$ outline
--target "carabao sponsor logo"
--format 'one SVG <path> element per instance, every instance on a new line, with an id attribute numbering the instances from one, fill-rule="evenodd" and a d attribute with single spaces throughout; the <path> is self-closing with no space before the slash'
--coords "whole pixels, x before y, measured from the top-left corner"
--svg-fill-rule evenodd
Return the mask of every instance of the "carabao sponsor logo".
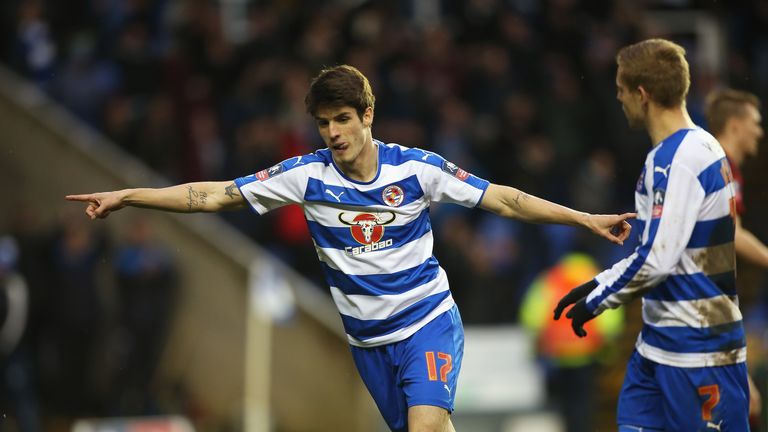
<path id="1" fill-rule="evenodd" d="M 350 246 L 345 247 L 345 253 L 352 255 L 356 255 L 386 248 L 394 244 L 392 239 L 382 240 L 385 230 L 385 226 L 393 222 L 397 216 L 392 212 L 385 212 L 385 214 L 359 213 L 355 216 L 351 216 L 344 212 L 338 215 L 339 221 L 350 227 L 350 231 L 353 239 L 363 246 L 356 247 Z"/>

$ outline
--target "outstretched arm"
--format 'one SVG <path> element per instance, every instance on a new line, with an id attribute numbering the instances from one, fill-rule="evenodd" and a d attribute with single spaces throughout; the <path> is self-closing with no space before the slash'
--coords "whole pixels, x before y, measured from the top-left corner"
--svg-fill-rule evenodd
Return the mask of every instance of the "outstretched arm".
<path id="1" fill-rule="evenodd" d="M 245 201 L 233 181 L 226 182 L 202 182 L 182 184 L 164 188 L 147 188 L 127 189 L 116 191 L 66 196 L 66 200 L 84 202 L 88 203 L 85 213 L 92 219 L 105 218 L 112 212 L 128 206 L 132 206 L 166 211 L 187 213 L 196 212 L 214 212 L 224 210 L 231 210 L 244 207 Z"/>
<path id="2" fill-rule="evenodd" d="M 737 215 L 735 219 L 736 224 L 735 237 L 735 247 L 738 256 L 746 259 L 752 263 L 768 269 L 768 247 L 763 243 L 749 231 L 742 226 L 740 217 Z"/>
<path id="3" fill-rule="evenodd" d="M 528 194 L 515 188 L 494 184 L 490 184 L 480 204 L 480 208 L 484 209 L 505 217 L 536 223 L 552 223 L 585 227 L 597 234 L 615 243 L 620 244 L 629 236 L 631 227 L 627 220 L 636 216 L 633 212 L 620 215 L 596 215 L 576 211 L 569 208 Z"/>

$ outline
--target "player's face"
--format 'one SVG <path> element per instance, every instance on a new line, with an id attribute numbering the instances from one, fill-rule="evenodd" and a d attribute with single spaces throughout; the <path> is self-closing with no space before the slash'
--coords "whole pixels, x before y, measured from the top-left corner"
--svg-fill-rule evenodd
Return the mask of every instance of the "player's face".
<path id="1" fill-rule="evenodd" d="M 372 108 L 367 108 L 361 120 L 354 108 L 345 106 L 346 107 L 321 107 L 316 111 L 315 119 L 320 135 L 331 152 L 333 157 L 337 164 L 350 166 L 357 162 L 359 157 L 369 155 L 372 146 L 371 133 L 371 126 L 373 118 L 373 112 Z"/>
<path id="2" fill-rule="evenodd" d="M 624 84 L 620 80 L 619 78 L 621 71 L 620 67 L 616 77 L 617 98 L 621 103 L 625 115 L 631 128 L 643 128 L 645 125 L 646 110 L 642 98 L 642 93 L 638 90 L 632 91 Z"/>
<path id="3" fill-rule="evenodd" d="M 759 143 L 764 134 L 761 123 L 762 119 L 759 111 L 753 104 L 746 104 L 746 115 L 742 117 L 734 118 L 738 138 L 737 139 L 745 153 L 750 156 L 757 155 Z"/>

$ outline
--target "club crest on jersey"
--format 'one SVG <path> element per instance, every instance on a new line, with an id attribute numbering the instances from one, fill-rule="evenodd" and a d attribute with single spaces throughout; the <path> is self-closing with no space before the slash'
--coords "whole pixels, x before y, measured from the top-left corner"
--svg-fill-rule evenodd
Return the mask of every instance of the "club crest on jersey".
<path id="1" fill-rule="evenodd" d="M 659 188 L 653 190 L 653 196 L 652 219 L 657 219 L 661 217 L 663 209 L 664 198 L 665 194 L 665 190 Z"/>
<path id="2" fill-rule="evenodd" d="M 453 163 L 446 160 L 442 164 L 442 170 L 452 175 L 460 180 L 465 181 L 469 177 L 469 173 L 459 167 Z"/>
<path id="3" fill-rule="evenodd" d="M 386 248 L 393 244 L 393 239 L 382 240 L 385 230 L 385 226 L 391 223 L 395 220 L 396 216 L 393 212 L 385 212 L 385 214 L 359 213 L 355 216 L 351 216 L 347 213 L 343 212 L 338 215 L 339 221 L 350 227 L 351 234 L 355 241 L 364 246 L 350 247 L 352 246 L 345 247 L 345 252 L 350 255 L 357 255 Z"/>
<path id="4" fill-rule="evenodd" d="M 382 192 L 382 198 L 385 204 L 391 207 L 397 207 L 403 203 L 404 197 L 404 192 L 402 188 L 396 185 L 390 185 L 385 188 Z"/>
<path id="5" fill-rule="evenodd" d="M 641 193 L 643 193 L 644 187 L 645 173 L 645 169 L 643 169 L 637 181 L 636 186 L 636 192 Z"/>
<path id="6" fill-rule="evenodd" d="M 269 168 L 261 171 L 255 174 L 257 178 L 261 181 L 268 179 L 282 173 L 284 169 L 282 164 L 277 164 Z"/>

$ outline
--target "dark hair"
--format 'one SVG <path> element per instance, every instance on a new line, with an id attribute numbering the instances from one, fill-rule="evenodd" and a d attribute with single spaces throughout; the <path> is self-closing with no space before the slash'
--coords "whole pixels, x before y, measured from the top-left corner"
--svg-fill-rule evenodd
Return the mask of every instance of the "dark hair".
<path id="1" fill-rule="evenodd" d="M 747 113 L 746 109 L 747 105 L 751 105 L 760 110 L 760 99 L 755 95 L 747 92 L 731 89 L 723 89 L 714 91 L 707 96 L 705 104 L 705 115 L 710 133 L 714 135 L 719 135 L 724 132 L 727 121 L 733 117 L 744 117 Z"/>
<path id="2" fill-rule="evenodd" d="M 314 117 L 320 107 L 334 107 L 349 106 L 354 108 L 361 119 L 367 107 L 374 108 L 375 98 L 368 80 L 357 68 L 347 65 L 341 65 L 324 69 L 312 80 L 308 93 L 305 98 L 305 104 L 307 112 Z"/>
<path id="3" fill-rule="evenodd" d="M 690 78 L 689 65 L 685 58 L 685 49 L 679 45 L 665 39 L 650 39 L 622 48 L 618 53 L 616 57 L 617 64 L 621 70 L 618 78 L 621 83 L 633 91 L 642 86 L 646 90 L 653 101 L 666 108 L 671 108 L 681 105 L 687 96 L 690 84 Z"/>

